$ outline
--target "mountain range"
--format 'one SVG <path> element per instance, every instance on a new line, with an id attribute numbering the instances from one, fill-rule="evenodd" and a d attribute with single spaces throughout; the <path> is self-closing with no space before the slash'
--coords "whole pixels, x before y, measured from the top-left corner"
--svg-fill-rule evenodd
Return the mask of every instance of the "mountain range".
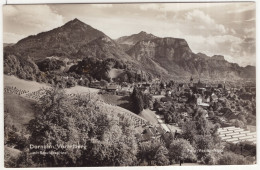
<path id="1" fill-rule="evenodd" d="M 141 71 L 154 77 L 175 78 L 180 78 L 193 76 L 208 79 L 232 80 L 244 78 L 256 78 L 255 67 L 251 66 L 242 67 L 235 63 L 231 63 L 225 60 L 224 56 L 218 55 L 211 56 L 211 57 L 201 53 L 194 54 L 189 46 L 187 41 L 183 39 L 168 37 L 161 38 L 147 33 L 143 31 L 137 34 L 121 37 L 115 40 L 112 39 L 104 33 L 88 25 L 77 19 L 75 19 L 68 22 L 62 26 L 49 31 L 29 36 L 19 41 L 13 45 L 4 47 L 4 55 L 12 55 L 27 59 L 27 56 L 35 62 L 41 61 L 51 56 L 56 56 L 61 58 L 65 58 L 81 60 L 85 57 L 92 57 L 100 59 L 114 58 L 122 61 L 128 65 L 132 70 Z"/>
<path id="2" fill-rule="evenodd" d="M 132 47 L 138 42 L 144 40 L 151 40 L 157 38 L 159 38 L 151 34 L 149 34 L 143 31 L 139 32 L 141 33 L 131 35 L 129 36 L 124 36 L 117 39 L 116 40 L 117 43 L 120 44 L 121 47 L 126 51 L 130 49 Z"/>

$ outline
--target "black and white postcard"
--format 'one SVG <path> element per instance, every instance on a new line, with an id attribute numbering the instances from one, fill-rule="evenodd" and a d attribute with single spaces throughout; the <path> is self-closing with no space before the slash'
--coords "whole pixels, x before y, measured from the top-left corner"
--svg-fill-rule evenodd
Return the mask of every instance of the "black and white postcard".
<path id="1" fill-rule="evenodd" d="M 256 2 L 228 2 L 144 3 L 140 3 L 27 4 L 3 5 L 3 62 L 4 124 L 4 167 L 9 168 L 52 167 L 106 167 L 129 166 L 192 166 L 219 165 L 255 165 L 257 139 L 256 128 Z"/>

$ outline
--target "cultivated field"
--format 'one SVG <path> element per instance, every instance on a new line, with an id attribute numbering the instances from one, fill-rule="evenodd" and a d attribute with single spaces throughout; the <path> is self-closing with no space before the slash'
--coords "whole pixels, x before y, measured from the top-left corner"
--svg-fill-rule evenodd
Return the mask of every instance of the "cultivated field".
<path id="1" fill-rule="evenodd" d="M 36 91 L 42 88 L 48 88 L 49 86 L 43 83 L 39 83 L 34 81 L 24 80 L 18 78 L 14 76 L 10 76 L 4 75 L 4 87 L 10 86 L 11 88 L 12 86 L 17 88 L 18 89 L 25 90 L 31 92 Z"/>
<path id="2" fill-rule="evenodd" d="M 130 96 L 121 96 L 109 94 L 102 94 L 100 95 L 101 97 L 104 101 L 105 102 L 109 104 L 115 105 L 126 109 L 131 111 L 133 106 L 132 105 L 130 101 Z"/>
<path id="3" fill-rule="evenodd" d="M 99 91 L 99 89 L 92 88 L 80 86 L 76 86 L 74 87 L 68 88 L 66 89 L 66 93 L 71 94 L 83 94 L 86 93 L 84 94 L 92 93 L 96 93 L 96 95 Z"/>
<path id="4" fill-rule="evenodd" d="M 35 114 L 36 114 L 40 111 L 35 108 L 36 103 L 42 94 L 42 88 L 47 88 L 51 87 L 43 83 L 39 83 L 32 81 L 22 80 L 14 76 L 8 76 L 4 75 L 4 87 L 8 89 L 11 87 L 12 90 L 8 90 L 11 92 L 5 92 L 5 108 L 10 114 L 11 118 L 18 126 L 22 126 L 28 123 L 32 119 L 33 119 Z M 98 95 L 99 89 L 90 88 L 81 86 L 77 86 L 65 89 L 66 93 L 70 95 L 81 94 L 92 94 L 91 99 L 98 99 L 97 106 L 104 111 L 108 113 L 117 114 L 124 114 L 128 116 L 133 120 L 136 127 L 141 126 L 147 123 L 147 121 L 141 117 L 126 109 L 118 106 L 123 105 L 127 103 L 126 99 L 122 99 L 122 97 L 113 95 L 103 97 L 100 95 Z M 26 90 L 26 92 L 22 94 L 17 93 L 13 94 L 11 93 L 18 91 L 18 92 Z M 115 103 L 120 104 L 117 106 Z"/>
<path id="5" fill-rule="evenodd" d="M 147 120 L 148 121 L 152 123 L 150 124 L 159 124 L 157 119 L 156 116 L 155 111 L 151 111 L 150 109 L 147 109 L 143 110 L 140 114 L 140 116 Z"/>

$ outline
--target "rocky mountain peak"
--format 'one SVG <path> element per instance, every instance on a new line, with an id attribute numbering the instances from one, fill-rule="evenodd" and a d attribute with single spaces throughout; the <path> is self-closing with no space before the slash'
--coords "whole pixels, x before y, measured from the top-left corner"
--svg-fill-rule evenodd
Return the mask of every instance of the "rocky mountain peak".
<path id="1" fill-rule="evenodd" d="M 147 32 L 143 31 L 140 32 L 136 35 L 151 35 L 153 34 L 148 34 Z"/>
<path id="2" fill-rule="evenodd" d="M 81 22 L 79 19 L 75 18 L 75 19 L 71 21 L 75 22 L 79 22 L 80 21 Z"/>
<path id="3" fill-rule="evenodd" d="M 88 25 L 76 18 L 66 23 L 62 26 L 49 31 L 43 32 L 36 35 L 30 36 L 23 39 L 13 46 L 11 51 L 15 51 L 22 55 L 28 55 L 35 59 L 39 60 L 53 55 L 55 56 L 72 57 L 72 53 L 73 54 L 77 53 L 80 48 L 84 45 L 102 36 L 106 36 L 104 33 Z M 31 49 L 39 49 L 37 50 L 29 50 Z"/>
<path id="4" fill-rule="evenodd" d="M 118 42 L 116 43 L 122 44 L 135 45 L 137 42 L 145 40 L 150 40 L 155 38 L 159 38 L 153 35 L 154 34 L 149 34 L 144 31 L 142 31 L 136 34 L 133 34 L 129 36 L 125 36 L 121 37 L 116 40 Z"/>
<path id="5" fill-rule="evenodd" d="M 74 19 L 70 21 L 69 21 L 62 26 L 63 27 L 86 27 L 84 28 L 88 27 L 92 27 L 90 26 L 76 18 Z"/>
<path id="6" fill-rule="evenodd" d="M 214 55 L 213 57 L 212 55 L 212 59 L 225 61 L 225 60 L 224 56 L 220 55 Z"/>
<path id="7" fill-rule="evenodd" d="M 150 33 L 144 32 L 146 31 L 142 31 L 137 34 L 132 35 L 132 36 L 136 35 L 134 36 L 142 36 L 147 39 L 157 38 L 157 37 Z"/>

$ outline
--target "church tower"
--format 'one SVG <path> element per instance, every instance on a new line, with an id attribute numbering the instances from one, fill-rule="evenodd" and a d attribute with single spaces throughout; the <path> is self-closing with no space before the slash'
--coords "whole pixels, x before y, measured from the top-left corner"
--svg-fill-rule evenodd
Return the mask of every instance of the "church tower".
<path id="1" fill-rule="evenodd" d="M 190 87 L 193 87 L 193 77 L 191 75 L 190 80 Z"/>

